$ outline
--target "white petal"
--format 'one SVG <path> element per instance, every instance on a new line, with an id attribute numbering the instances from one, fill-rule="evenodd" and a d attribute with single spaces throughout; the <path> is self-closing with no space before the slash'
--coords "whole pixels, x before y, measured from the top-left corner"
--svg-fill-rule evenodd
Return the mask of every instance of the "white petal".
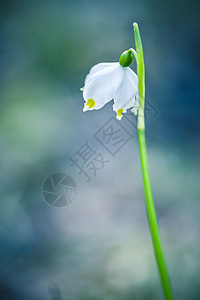
<path id="1" fill-rule="evenodd" d="M 101 63 L 97 64 L 91 68 L 85 79 L 84 84 L 85 87 L 85 85 L 90 76 L 95 74 L 96 73 L 105 69 L 109 67 L 111 67 L 117 64 L 118 63 Z M 80 89 L 83 91 L 84 87 L 83 88 Z"/>
<path id="2" fill-rule="evenodd" d="M 90 108 L 90 110 L 95 109 L 99 109 L 103 107 L 106 103 L 113 99 L 116 92 L 122 81 L 124 72 L 124 68 L 119 65 L 121 64 L 117 63 L 109 63 L 107 64 L 99 64 L 96 66 L 91 69 L 92 70 L 93 69 L 92 73 L 88 75 L 85 82 L 85 86 L 83 92 L 83 97 L 86 102 L 90 99 L 94 100 L 95 104 L 94 106 Z M 84 111 L 88 110 L 89 108 L 85 103 Z M 96 68 L 97 71 L 95 72 L 93 68 Z"/>
<path id="3" fill-rule="evenodd" d="M 102 70 L 106 69 L 107 67 L 111 67 L 118 64 L 117 62 L 113 63 L 101 63 L 97 64 L 91 68 L 88 75 L 91 75 Z"/>
<path id="4" fill-rule="evenodd" d="M 126 110 L 134 106 L 137 98 L 138 96 L 138 78 L 136 74 L 128 67 L 124 69 L 124 74 L 122 82 L 117 91 L 115 95 L 114 100 L 113 110 L 117 112 L 122 109 L 125 114 Z M 118 119 L 121 119 L 122 115 L 120 112 L 120 116 L 117 114 Z"/>
<path id="5" fill-rule="evenodd" d="M 132 113 L 136 116 L 137 116 L 137 114 L 139 106 L 139 101 L 137 97 L 134 105 L 132 109 L 131 110 Z"/>

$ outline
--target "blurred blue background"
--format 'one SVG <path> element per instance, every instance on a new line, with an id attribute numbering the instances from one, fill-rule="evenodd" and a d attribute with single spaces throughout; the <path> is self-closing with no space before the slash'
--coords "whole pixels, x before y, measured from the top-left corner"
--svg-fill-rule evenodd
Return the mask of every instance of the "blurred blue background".
<path id="1" fill-rule="evenodd" d="M 159 1 L 155 0 L 119 1 L 69 1 L 65 0 L 15 1 L 2 1 L 0 40 L 1 93 L 0 124 L 1 173 L 0 246 L 0 299 L 45 300 L 123 300 L 159 300 L 163 298 L 151 243 L 146 214 L 136 132 L 134 125 L 134 116 L 128 115 L 120 123 L 132 136 L 114 157 L 93 135 L 114 115 L 111 102 L 99 111 L 83 113 L 83 98 L 79 89 L 83 84 L 85 76 L 93 65 L 102 62 L 116 62 L 123 51 L 134 46 L 132 22 L 138 22 L 143 40 L 146 66 L 146 95 L 150 108 L 147 112 L 146 132 L 150 172 L 160 228 L 175 299 L 199 299 L 200 270 L 199 207 L 199 155 L 200 63 L 199 54 L 200 40 L 199 1 Z M 70 174 L 77 185 L 77 193 L 68 206 L 63 202 L 56 208 L 56 202 L 48 203 L 43 194 L 45 180 L 52 174 Z M 106 158 L 107 162 L 96 173 L 89 169 L 91 181 L 69 160 L 78 158 L 78 151 L 87 141 L 90 146 Z M 60 195 L 63 185 L 55 184 L 55 195 Z M 136 70 L 134 62 L 131 67 Z"/>

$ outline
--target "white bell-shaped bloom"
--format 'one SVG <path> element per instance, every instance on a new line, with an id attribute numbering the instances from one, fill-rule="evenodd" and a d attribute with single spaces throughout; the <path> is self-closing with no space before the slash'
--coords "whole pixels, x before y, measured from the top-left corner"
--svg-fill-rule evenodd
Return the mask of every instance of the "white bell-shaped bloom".
<path id="1" fill-rule="evenodd" d="M 113 63 L 100 63 L 91 68 L 90 72 L 86 77 L 84 87 L 80 90 L 83 90 L 83 97 L 85 102 L 84 106 L 83 111 L 98 109 L 102 108 L 104 105 L 113 99 L 114 101 L 113 110 L 116 112 L 118 120 L 122 118 L 122 113 L 125 113 L 128 109 L 133 107 L 133 113 L 137 115 L 138 103 L 138 78 L 136 74 L 128 67 L 123 67 L 117 62 Z"/>

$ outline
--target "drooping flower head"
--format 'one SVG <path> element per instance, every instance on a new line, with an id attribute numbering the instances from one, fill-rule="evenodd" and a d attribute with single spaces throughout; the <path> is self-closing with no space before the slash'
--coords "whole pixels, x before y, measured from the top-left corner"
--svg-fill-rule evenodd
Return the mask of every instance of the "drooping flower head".
<path id="1" fill-rule="evenodd" d="M 100 109 L 107 103 L 112 100 L 114 100 L 113 110 L 115 111 L 118 119 L 121 120 L 123 113 L 126 113 L 127 109 L 132 108 L 132 111 L 136 116 L 138 108 L 138 78 L 134 71 L 128 67 L 131 63 L 133 59 L 133 53 L 129 50 L 122 53 L 120 57 L 119 62 L 109 63 L 100 63 L 92 67 L 88 75 L 86 76 L 84 86 L 81 90 L 83 91 L 83 97 L 85 101 L 83 111 L 94 110 Z"/>

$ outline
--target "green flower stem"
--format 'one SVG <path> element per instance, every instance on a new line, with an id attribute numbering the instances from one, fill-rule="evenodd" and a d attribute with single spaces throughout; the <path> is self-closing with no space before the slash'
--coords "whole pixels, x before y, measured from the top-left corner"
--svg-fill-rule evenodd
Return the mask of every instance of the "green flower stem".
<path id="1" fill-rule="evenodd" d="M 173 300 L 172 291 L 165 261 L 158 225 L 154 203 L 151 187 L 148 165 L 146 148 L 145 135 L 144 109 L 145 99 L 145 69 L 144 64 L 143 49 L 138 26 L 137 23 L 133 23 L 134 30 L 136 49 L 137 55 L 133 54 L 137 59 L 137 67 L 138 81 L 139 99 L 138 122 L 138 127 L 137 125 L 138 132 L 138 136 L 140 156 L 145 196 L 147 213 L 148 217 L 150 230 L 156 259 L 159 272 L 164 294 L 166 300 Z"/>

